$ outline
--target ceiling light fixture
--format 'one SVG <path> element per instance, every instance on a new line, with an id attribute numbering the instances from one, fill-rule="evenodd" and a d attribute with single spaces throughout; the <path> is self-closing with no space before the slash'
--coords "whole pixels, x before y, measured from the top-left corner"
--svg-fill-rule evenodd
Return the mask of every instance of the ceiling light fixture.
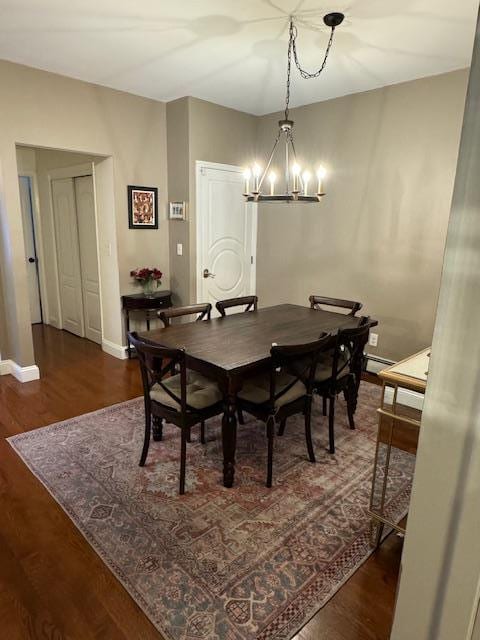
<path id="1" fill-rule="evenodd" d="M 286 100 L 285 105 L 284 118 L 279 121 L 279 130 L 264 170 L 256 163 L 244 173 L 245 183 L 244 196 L 248 202 L 276 202 L 280 201 L 319 202 L 324 193 L 322 184 L 326 174 L 324 167 L 319 166 L 317 170 L 316 192 L 309 195 L 308 188 L 312 176 L 308 170 L 302 171 L 298 163 L 295 148 L 293 134 L 293 120 L 289 119 L 290 85 L 292 56 L 302 78 L 309 79 L 318 77 L 325 68 L 332 44 L 335 30 L 344 20 L 344 14 L 335 11 L 324 16 L 323 21 L 331 30 L 330 36 L 322 63 L 319 69 L 312 73 L 308 72 L 302 68 L 299 62 L 296 47 L 297 29 L 292 15 L 290 19 L 287 65 Z M 270 170 L 274 156 L 282 136 L 284 140 L 284 171 L 285 189 L 284 193 L 275 194 L 276 173 Z M 268 175 L 270 189 L 262 193 L 262 187 Z"/>

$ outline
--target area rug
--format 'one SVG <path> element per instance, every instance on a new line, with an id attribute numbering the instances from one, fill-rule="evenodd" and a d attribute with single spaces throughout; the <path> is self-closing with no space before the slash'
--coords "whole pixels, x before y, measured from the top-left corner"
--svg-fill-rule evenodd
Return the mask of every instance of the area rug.
<path id="1" fill-rule="evenodd" d="M 188 448 L 186 494 L 178 496 L 179 452 L 179 431 L 167 424 L 162 442 L 152 442 L 146 467 L 137 467 L 143 438 L 143 402 L 141 398 L 10 438 L 9 442 L 61 506 L 167 640 L 288 640 L 320 609 L 370 555 L 368 509 L 380 389 L 365 383 L 361 388 L 355 432 L 348 429 L 343 401 L 339 399 L 336 422 L 336 455 L 327 454 L 327 423 L 316 401 L 313 414 L 316 465 L 307 461 L 302 417 L 288 420 L 285 436 L 276 438 L 274 460 L 274 486 L 265 488 L 266 444 L 263 425 L 250 418 L 238 431 L 235 486 L 226 490 L 221 483 L 222 457 L 219 418 L 207 422 L 207 445 L 200 445 L 197 432 Z M 414 463 L 413 456 L 399 451 L 393 456 L 388 505 L 391 514 L 399 520 L 406 512 Z"/>

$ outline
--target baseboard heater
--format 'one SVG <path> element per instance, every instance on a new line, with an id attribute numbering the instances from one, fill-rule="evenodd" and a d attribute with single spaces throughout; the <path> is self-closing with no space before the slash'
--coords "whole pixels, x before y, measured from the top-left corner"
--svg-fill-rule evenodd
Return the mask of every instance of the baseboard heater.
<path id="1" fill-rule="evenodd" d="M 366 356 L 366 365 L 365 370 L 370 373 L 377 374 L 382 370 L 396 363 L 395 361 L 372 355 L 368 354 Z"/>
<path id="2" fill-rule="evenodd" d="M 407 389 L 400 388 L 398 391 L 397 400 L 400 404 L 419 410 L 423 410 L 424 395 Z M 373 355 L 367 354 L 366 359 L 366 365 L 365 369 L 368 373 L 377 374 L 384 369 L 396 363 L 394 361 Z M 393 400 L 393 389 L 387 387 L 385 391 L 385 399 L 387 403 L 391 403 Z"/>

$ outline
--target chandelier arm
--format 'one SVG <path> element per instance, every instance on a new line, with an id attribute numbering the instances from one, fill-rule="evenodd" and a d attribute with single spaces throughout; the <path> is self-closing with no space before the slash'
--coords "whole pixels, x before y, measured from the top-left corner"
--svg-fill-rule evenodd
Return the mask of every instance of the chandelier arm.
<path id="1" fill-rule="evenodd" d="M 292 149 L 294 158 L 296 164 L 298 164 L 298 161 L 294 143 L 293 136 L 292 132 L 290 131 L 288 135 Z M 298 176 L 300 184 L 301 184 L 302 190 L 304 189 L 304 183 L 301 174 L 298 175 Z"/>
<path id="2" fill-rule="evenodd" d="M 331 31 L 329 39 L 322 63 L 319 69 L 313 72 L 309 72 L 303 69 L 299 61 L 296 46 L 296 41 L 298 33 L 296 27 L 294 27 L 292 18 L 291 25 L 292 29 L 291 30 L 291 47 L 296 67 L 303 79 L 310 79 L 318 77 L 325 68 L 331 47 L 332 47 L 335 30 L 335 26 L 331 26 Z"/>
<path id="3" fill-rule="evenodd" d="M 272 162 L 276 148 L 278 144 L 280 138 L 281 130 L 279 130 L 270 155 L 265 169 L 262 176 L 261 177 L 258 188 L 260 192 L 260 190 L 268 171 Z"/>
<path id="4" fill-rule="evenodd" d="M 285 194 L 288 194 L 290 190 L 290 174 L 289 159 L 288 144 L 288 140 L 289 136 L 287 130 L 286 134 L 285 145 Z"/>

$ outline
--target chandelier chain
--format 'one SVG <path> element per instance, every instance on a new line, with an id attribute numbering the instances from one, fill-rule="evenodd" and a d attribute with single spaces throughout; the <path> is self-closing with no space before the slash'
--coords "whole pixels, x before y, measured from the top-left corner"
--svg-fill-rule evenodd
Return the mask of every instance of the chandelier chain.
<path id="1" fill-rule="evenodd" d="M 288 120 L 289 113 L 290 91 L 291 67 L 292 41 L 293 43 L 292 36 L 293 18 L 290 23 L 290 34 L 288 46 L 287 65 L 287 74 L 286 93 L 285 116 L 285 120 Z"/>
<path id="2" fill-rule="evenodd" d="M 285 110 L 285 119 L 288 120 L 290 96 L 291 66 L 292 53 L 295 64 L 302 78 L 307 79 L 317 78 L 325 68 L 327 61 L 333 42 L 335 26 L 332 26 L 330 36 L 321 66 L 315 72 L 308 72 L 302 67 L 299 61 L 296 46 L 296 40 L 298 35 L 298 31 L 294 23 L 293 17 L 290 18 L 289 35 L 287 69 L 286 99 Z"/>

